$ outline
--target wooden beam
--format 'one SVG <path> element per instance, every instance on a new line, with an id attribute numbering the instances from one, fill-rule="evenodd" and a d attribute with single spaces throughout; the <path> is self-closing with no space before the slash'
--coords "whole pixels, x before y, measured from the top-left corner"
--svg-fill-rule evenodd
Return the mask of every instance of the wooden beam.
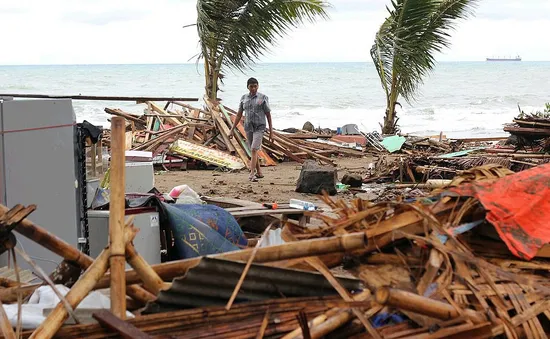
<path id="1" fill-rule="evenodd" d="M 233 217 L 237 218 L 257 216 L 262 216 L 282 214 L 294 214 L 292 215 L 298 214 L 302 215 L 304 214 L 304 210 L 295 209 L 293 208 L 289 208 L 287 209 L 280 209 L 270 210 L 266 209 L 264 210 L 260 209 L 251 211 L 241 211 L 229 212 L 231 213 Z"/>
<path id="2" fill-rule="evenodd" d="M 155 112 L 159 113 L 160 117 L 164 118 L 174 126 L 179 126 L 183 124 L 183 122 L 176 118 L 170 117 L 169 114 L 160 107 L 154 103 L 152 102 L 147 102 L 147 104 L 151 106 L 151 109 Z M 181 118 L 185 120 L 185 118 L 182 114 Z M 184 134 L 185 130 L 181 132 Z"/>
<path id="3" fill-rule="evenodd" d="M 254 260 L 254 262 L 263 263 L 328 254 L 333 253 L 347 253 L 358 250 L 362 250 L 366 248 L 366 237 L 364 232 L 358 232 L 340 236 L 306 240 L 298 242 L 285 243 L 281 245 L 259 248 Z M 194 267 L 200 263 L 202 257 L 200 257 L 168 262 L 151 266 L 164 281 L 169 281 L 176 277 L 184 275 L 188 269 Z M 208 256 L 209 257 L 231 260 L 237 260 L 246 261 L 250 256 L 252 249 L 245 249 Z M 127 283 L 140 283 L 141 279 L 135 270 L 128 270 L 126 273 Z M 96 285 L 95 289 L 99 289 L 108 287 L 110 282 L 109 273 Z"/>
<path id="4" fill-rule="evenodd" d="M 192 124 L 188 131 L 188 135 L 187 139 L 191 141 L 192 141 L 195 133 L 195 126 L 193 125 Z M 193 110 L 192 110 L 190 114 L 190 118 L 198 118 L 199 114 L 200 114 L 199 110 L 195 110 L 197 109 Z"/>
<path id="5" fill-rule="evenodd" d="M 97 320 L 101 325 L 119 333 L 122 338 L 129 339 L 151 339 L 152 337 L 145 333 L 139 330 L 138 328 L 131 324 L 122 320 L 107 310 L 102 309 L 102 310 L 97 311 L 92 314 L 93 318 Z"/>
<path id="6" fill-rule="evenodd" d="M 80 278 L 72 287 L 65 297 L 74 310 L 80 303 L 90 292 L 109 267 L 109 259 L 111 256 L 111 249 L 105 248 L 96 259 Z M 52 338 L 61 327 L 68 316 L 67 310 L 62 303 L 58 303 L 54 309 L 33 333 L 30 337 L 31 339 L 46 338 Z M 125 228 L 125 232 L 123 242 L 128 243 L 132 241 L 137 233 L 137 229 L 132 225 Z M 110 303 L 114 303 L 113 298 Z"/>
<path id="7" fill-rule="evenodd" d="M 172 103 L 188 109 L 193 110 L 197 109 L 197 108 L 194 107 L 185 103 L 184 103 L 177 101 L 171 101 Z M 210 115 L 210 112 L 200 109 L 198 109 L 200 112 L 206 114 L 206 115 Z M 183 99 L 182 101 L 184 101 Z"/>
<path id="8" fill-rule="evenodd" d="M 34 94 L 0 94 L 0 97 L 27 98 L 35 98 L 58 99 L 88 100 L 113 101 L 134 101 L 138 102 L 153 101 L 199 101 L 199 98 L 171 97 L 153 97 L 131 96 L 101 96 L 79 95 L 56 95 Z"/>
<path id="9" fill-rule="evenodd" d="M 111 298 L 111 311 L 121 319 L 125 319 L 126 307 L 125 259 L 124 227 L 125 209 L 125 151 L 124 128 L 124 118 L 115 116 L 112 120 L 111 145 L 110 192 L 109 227 L 110 254 L 109 261 L 111 276 L 110 296 Z"/>

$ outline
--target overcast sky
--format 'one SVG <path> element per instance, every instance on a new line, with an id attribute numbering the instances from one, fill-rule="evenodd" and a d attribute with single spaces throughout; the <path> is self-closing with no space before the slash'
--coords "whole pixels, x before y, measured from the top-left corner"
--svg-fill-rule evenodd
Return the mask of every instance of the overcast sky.
<path id="1" fill-rule="evenodd" d="M 198 52 L 196 31 L 194 27 L 183 29 L 183 25 L 196 22 L 195 0 L 0 0 L 0 30 L 3 38 L 0 56 L 0 64 L 71 64 L 94 63 L 178 63 L 187 62 Z M 461 23 L 453 36 L 451 49 L 436 58 L 441 61 L 466 61 L 483 60 L 488 56 L 511 56 L 518 53 L 526 60 L 550 60 L 550 45 L 543 39 L 550 30 L 550 0 L 482 0 L 473 19 Z M 298 28 L 278 44 L 271 54 L 263 58 L 261 62 L 303 62 L 370 61 L 369 52 L 375 32 L 386 16 L 385 7 L 391 0 L 331 0 L 330 20 Z"/>

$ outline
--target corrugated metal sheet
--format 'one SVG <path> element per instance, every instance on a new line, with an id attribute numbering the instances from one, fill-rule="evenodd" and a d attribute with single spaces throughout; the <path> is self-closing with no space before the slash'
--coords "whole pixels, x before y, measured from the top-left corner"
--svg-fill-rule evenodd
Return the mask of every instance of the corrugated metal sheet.
<path id="1" fill-rule="evenodd" d="M 155 313 L 195 307 L 214 306 L 221 306 L 227 303 L 245 267 L 245 263 L 211 258 L 203 258 L 199 265 L 189 270 L 185 276 L 174 279 L 170 289 L 161 292 L 155 302 L 148 304 L 144 313 Z M 253 264 L 250 268 L 243 283 L 235 302 L 266 300 L 287 297 L 301 297 L 328 296 L 338 294 L 327 280 L 320 274 L 302 271 L 286 269 Z M 339 278 L 341 284 L 350 291 L 356 291 L 362 288 L 360 281 L 355 279 Z"/>

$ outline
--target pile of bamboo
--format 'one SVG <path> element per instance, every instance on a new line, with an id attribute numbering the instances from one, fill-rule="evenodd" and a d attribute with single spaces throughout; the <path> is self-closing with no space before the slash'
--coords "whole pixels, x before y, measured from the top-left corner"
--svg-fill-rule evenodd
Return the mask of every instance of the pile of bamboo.
<path id="1" fill-rule="evenodd" d="M 527 262 L 515 258 L 502 242 L 486 236 L 491 225 L 484 224 L 484 211 L 474 198 L 445 198 L 432 205 L 400 203 L 396 202 L 375 204 L 357 199 L 350 206 L 342 201 L 333 201 L 327 196 L 325 200 L 339 217 L 319 216 L 327 226 L 313 230 L 288 222 L 282 236 L 287 242 L 364 232 L 368 240 L 367 246 L 352 253 L 355 260 L 346 264 L 349 272 L 362 279 L 371 294 L 372 306 L 363 310 L 370 316 L 398 313 L 407 321 L 389 324 L 371 332 L 359 325 L 359 319 L 350 312 L 344 315 L 342 309 L 331 315 L 327 313 L 310 329 L 313 333 L 318 328 L 331 327 L 333 331 L 354 328 L 358 338 L 466 338 L 474 333 L 476 338 L 491 338 L 501 335 L 511 338 L 545 338 L 550 331 L 550 280 L 546 273 L 549 266 L 546 246 L 541 249 L 535 260 Z M 339 266 L 345 259 L 343 254 L 330 254 L 319 258 L 329 266 Z M 313 269 L 308 259 L 285 263 L 283 267 Z M 479 231 L 469 232 L 477 223 L 483 226 Z"/>
<path id="2" fill-rule="evenodd" d="M 152 151 L 154 156 L 162 155 L 166 157 L 175 156 L 181 158 L 181 154 L 174 152 L 172 147 L 179 139 L 185 142 L 182 147 L 193 147 L 196 155 L 186 154 L 186 157 L 210 163 L 207 157 L 201 157 L 200 153 L 206 154 L 210 148 L 221 151 L 228 156 L 234 156 L 248 168 L 251 156 L 251 152 L 246 141 L 246 134 L 244 130 L 243 118 L 235 130 L 234 138 L 229 138 L 230 130 L 236 119 L 236 111 L 219 103 L 214 103 L 206 98 L 204 108 L 198 108 L 179 101 L 169 101 L 163 108 L 151 101 L 143 102 L 146 106 L 144 115 L 139 116 L 130 114 L 117 109 L 105 108 L 106 113 L 125 118 L 127 126 L 126 139 L 127 150 Z M 274 131 L 272 141 L 266 131 L 264 136 L 263 147 L 259 154 L 261 166 L 275 166 L 277 162 L 288 161 L 296 161 L 302 164 L 306 158 L 315 159 L 322 163 L 333 164 L 332 156 L 342 155 L 356 157 L 361 157 L 364 152 L 327 143 L 313 141 L 309 139 L 328 139 L 332 136 L 313 133 L 286 133 Z M 109 130 L 104 132 L 104 144 L 109 144 L 110 136 Z"/>
<path id="3" fill-rule="evenodd" d="M 212 257 L 291 269 L 296 268 L 318 271 L 332 285 L 339 297 L 279 299 L 229 304 L 224 307 L 209 307 L 138 316 L 127 321 L 122 314 L 111 318 L 93 313 L 100 324 L 60 326 L 90 290 L 111 287 L 113 311 L 126 309 L 117 295 L 127 295 L 140 302 L 152 301 L 161 289 L 171 286 L 169 282 L 200 263 L 201 257 L 148 266 L 129 243 L 136 232 L 128 222 L 124 231 L 124 255 L 135 270 L 119 271 L 111 263 L 121 257 L 114 254 L 116 236 L 111 235 L 111 245 L 94 261 L 26 219 L 15 220 L 15 231 L 40 243 L 86 271 L 72 287 L 64 302 L 60 303 L 47 321 L 35 331 L 24 332 L 22 337 L 93 338 L 123 337 L 144 338 L 286 338 L 460 338 L 464 337 L 489 338 L 502 335 L 512 338 L 531 337 L 545 337 L 550 316 L 550 280 L 546 274 L 550 264 L 544 261 L 549 255 L 542 253 L 531 263 L 512 258 L 502 242 L 482 237 L 469 231 L 472 223 L 483 222 L 485 216 L 476 199 L 447 197 L 431 204 L 392 202 L 375 204 L 357 199 L 351 205 L 324 197 L 336 216 L 317 215 L 327 226 L 315 229 L 305 228 L 288 221 L 281 232 L 285 243 L 276 246 L 252 248 L 214 255 Z M 343 262 L 348 273 L 361 279 L 366 289 L 351 293 L 338 282 L 331 268 L 339 267 Z M 16 292 L 30 292 L 37 285 L 0 288 L 0 300 L 13 303 Z M 3 205 L 0 209 L 0 221 L 15 215 L 25 215 L 29 210 L 9 211 Z M 11 327 L 4 322 L 2 328 L 5 338 L 13 338 L 10 333 Z M 239 282 L 246 278 L 246 267 Z M 400 315 L 393 321 L 391 315 Z"/>

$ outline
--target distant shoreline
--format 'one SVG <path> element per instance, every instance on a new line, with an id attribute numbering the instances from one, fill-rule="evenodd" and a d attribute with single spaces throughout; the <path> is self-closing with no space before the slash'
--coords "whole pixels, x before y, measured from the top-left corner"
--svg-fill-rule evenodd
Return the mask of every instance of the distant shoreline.
<path id="1" fill-rule="evenodd" d="M 196 65 L 195 61 L 187 63 L 101 63 L 55 64 L 2 64 L 0 67 L 58 67 L 65 66 L 69 67 L 82 66 L 176 66 L 180 65 L 184 66 L 191 65 Z M 253 66 L 272 65 L 313 65 L 317 64 L 321 65 L 336 64 L 373 64 L 373 61 L 333 61 L 335 62 L 323 61 L 318 62 L 314 61 L 303 62 L 297 61 L 295 62 L 266 62 L 258 63 Z M 469 61 L 436 61 L 440 64 L 476 64 L 487 63 L 487 60 L 473 60 Z M 539 63 L 550 63 L 550 60 L 521 60 L 521 62 L 515 62 L 520 64 Z M 202 66 L 202 63 L 198 64 Z"/>

